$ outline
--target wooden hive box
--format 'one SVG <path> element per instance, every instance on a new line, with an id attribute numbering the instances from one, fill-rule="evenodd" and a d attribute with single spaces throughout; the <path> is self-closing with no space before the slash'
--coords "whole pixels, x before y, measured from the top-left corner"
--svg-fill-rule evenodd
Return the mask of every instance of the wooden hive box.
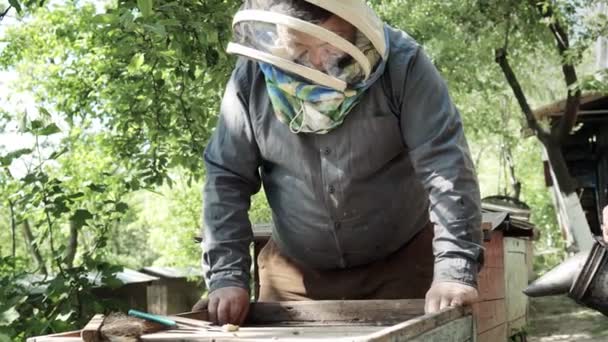
<path id="1" fill-rule="evenodd" d="M 500 341 L 506 341 L 508 337 L 522 333 L 527 322 L 528 314 L 528 298 L 521 291 L 527 286 L 532 263 L 532 241 L 525 237 L 511 237 L 505 236 L 503 231 L 492 231 L 490 240 L 484 242 L 485 252 L 485 264 L 479 275 L 479 286 L 480 302 L 473 306 L 476 319 L 480 342 L 489 341 L 493 342 Z"/>
<path id="2" fill-rule="evenodd" d="M 424 315 L 424 300 L 372 300 L 350 301 L 311 301 L 268 303 L 252 303 L 246 324 L 236 332 L 225 332 L 220 327 L 211 325 L 204 328 L 184 328 L 169 330 L 141 336 L 141 341 L 206 341 L 210 342 L 269 341 L 355 341 L 359 342 L 404 341 L 455 342 L 476 341 L 475 326 L 470 308 L 449 308 L 440 312 L 428 315 Z M 90 334 L 91 330 L 85 329 L 84 331 L 30 338 L 27 342 L 69 342 L 84 341 L 80 335 L 85 331 L 91 336 L 97 334 Z M 208 319 L 206 312 L 180 314 L 179 316 L 204 321 Z"/>

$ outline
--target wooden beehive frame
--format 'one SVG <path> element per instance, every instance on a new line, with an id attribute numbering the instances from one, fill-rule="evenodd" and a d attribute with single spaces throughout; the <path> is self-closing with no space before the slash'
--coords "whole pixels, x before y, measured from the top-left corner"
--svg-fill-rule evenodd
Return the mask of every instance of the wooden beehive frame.
<path id="1" fill-rule="evenodd" d="M 316 340 L 335 341 L 339 340 L 358 341 L 444 341 L 448 340 L 461 342 L 474 340 L 475 332 L 471 311 L 467 308 L 451 308 L 434 314 L 424 315 L 424 299 L 412 300 L 372 300 L 350 301 L 314 301 L 263 303 L 252 303 L 246 326 L 236 332 L 228 333 L 216 331 L 208 334 L 170 330 L 142 336 L 142 341 L 204 341 L 227 342 L 247 341 Z M 30 338 L 28 342 L 62 342 L 82 341 L 79 331 L 64 334 Z M 208 319 L 206 312 L 183 313 L 178 316 L 202 320 Z M 327 338 L 327 333 L 339 334 L 341 330 L 348 333 L 345 338 Z"/>

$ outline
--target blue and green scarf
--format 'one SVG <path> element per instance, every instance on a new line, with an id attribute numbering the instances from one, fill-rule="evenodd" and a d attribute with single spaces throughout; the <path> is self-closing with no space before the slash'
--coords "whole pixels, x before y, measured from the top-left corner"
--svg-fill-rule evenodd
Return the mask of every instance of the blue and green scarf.
<path id="1" fill-rule="evenodd" d="M 338 78 L 346 81 L 350 86 L 343 92 L 327 87 L 311 83 L 305 79 L 290 75 L 271 65 L 260 62 L 260 67 L 265 77 L 267 90 L 276 116 L 282 122 L 286 124 L 293 133 L 304 133 L 325 134 L 340 126 L 368 88 L 375 82 L 384 71 L 385 59 L 380 56 L 369 40 L 365 37 L 364 40 L 357 39 L 357 45 L 370 61 L 370 65 L 375 66 L 372 74 L 366 81 L 360 81 L 355 84 L 349 84 L 351 80 L 362 79 L 362 69 L 355 60 L 344 68 Z"/>

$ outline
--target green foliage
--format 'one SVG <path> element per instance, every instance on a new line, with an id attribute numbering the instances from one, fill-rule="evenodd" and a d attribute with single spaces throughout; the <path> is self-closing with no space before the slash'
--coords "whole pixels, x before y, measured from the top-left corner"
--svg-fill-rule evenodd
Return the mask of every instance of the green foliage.
<path id="1" fill-rule="evenodd" d="M 97 270 L 96 276 L 99 281 L 106 283 L 117 282 L 113 275 L 122 268 L 94 260 L 89 260 L 82 266 L 68 269 L 54 277 L 37 277 L 27 272 L 25 268 L 26 261 L 3 256 L 0 260 L 0 285 L 2 289 L 0 293 L 0 336 L 10 336 L 14 340 L 23 340 L 27 337 L 67 330 L 84 325 L 93 314 L 123 308 L 121 303 L 100 300 L 93 294 L 95 278 L 91 279 L 89 271 Z"/>
<path id="2" fill-rule="evenodd" d="M 107 283 L 115 284 L 116 264 L 136 268 L 147 265 L 199 266 L 201 249 L 192 239 L 201 232 L 201 191 L 205 173 L 201 157 L 206 143 L 214 128 L 223 88 L 235 61 L 223 51 L 230 37 L 230 23 L 239 2 L 220 0 L 191 1 L 141 0 L 107 1 L 104 9 L 89 2 L 54 2 L 9 0 L 21 19 L 17 26 L 7 27 L 3 38 L 8 44 L 0 49 L 0 69 L 18 72 L 20 78 L 13 91 L 32 94 L 39 113 L 0 109 L 0 129 L 18 125 L 21 134 L 31 137 L 34 142 L 10 152 L 0 151 L 0 340 L 58 331 L 81 326 L 92 313 L 114 308 L 110 303 L 98 302 L 92 298 L 93 285 L 87 275 L 96 270 Z M 563 257 L 563 243 L 542 177 L 539 143 L 530 138 L 502 74 L 494 60 L 494 49 L 508 45 L 509 57 L 533 106 L 563 97 L 567 92 L 559 64 L 561 60 L 546 24 L 559 19 L 573 32 L 572 51 L 565 57 L 584 70 L 589 46 L 596 36 L 606 33 L 606 19 L 584 16 L 577 9 L 583 1 L 522 2 L 482 0 L 448 1 L 374 0 L 370 2 L 389 23 L 407 31 L 423 45 L 446 80 L 463 117 L 485 195 L 511 192 L 503 159 L 506 152 L 513 155 L 516 177 L 523 182 L 522 199 L 533 207 L 533 220 L 541 232 L 537 246 L 539 271 L 554 264 Z M 271 214 L 262 192 L 253 198 L 250 214 L 253 223 L 271 222 Z M 49 273 L 39 284 L 45 291 L 35 295 L 23 284 L 29 273 Z M 578 85 L 584 89 L 606 90 L 606 79 L 591 73 Z M 546 12 L 553 4 L 554 15 L 544 18 L 534 3 Z M 22 236 L 28 226 L 32 236 Z M 22 174 L 13 171 L 24 165 Z"/>

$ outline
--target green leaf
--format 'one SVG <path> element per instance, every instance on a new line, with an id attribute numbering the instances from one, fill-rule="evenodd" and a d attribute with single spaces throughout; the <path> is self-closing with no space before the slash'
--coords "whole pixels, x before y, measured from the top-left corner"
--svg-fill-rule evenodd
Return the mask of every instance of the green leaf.
<path id="1" fill-rule="evenodd" d="M 52 152 L 48 159 L 55 159 L 66 153 L 68 150 L 68 148 L 66 147 L 64 147 L 60 150 Z"/>
<path id="2" fill-rule="evenodd" d="M 157 35 L 163 37 L 163 38 L 166 37 L 166 31 L 164 26 L 159 24 L 151 25 L 144 24 L 143 27 Z"/>
<path id="3" fill-rule="evenodd" d="M 180 25 L 180 21 L 176 19 L 171 18 L 169 19 L 158 20 L 158 24 L 165 26 L 178 26 Z"/>
<path id="4" fill-rule="evenodd" d="M 73 221 L 79 228 L 85 225 L 86 225 L 86 220 L 94 218 L 93 217 L 93 216 L 88 210 L 84 209 L 77 209 L 69 220 Z"/>
<path id="5" fill-rule="evenodd" d="M 83 192 L 78 192 L 68 196 L 69 199 L 74 199 L 79 198 L 85 195 L 84 194 Z"/>
<path id="6" fill-rule="evenodd" d="M 15 321 L 20 317 L 20 315 L 16 309 L 14 308 L 16 307 L 12 307 L 7 310 L 3 312 L 0 313 L 0 326 L 7 326 L 11 324 Z"/>
<path id="7" fill-rule="evenodd" d="M 39 120 L 32 120 L 30 123 L 30 127 L 31 131 L 34 131 L 39 129 L 43 127 L 44 127 L 44 125 L 43 121 Z"/>
<path id="8" fill-rule="evenodd" d="M 219 38 L 218 33 L 216 30 L 211 30 L 206 32 L 206 38 L 208 43 L 210 44 L 214 44 L 219 42 Z"/>
<path id="9" fill-rule="evenodd" d="M 16 11 L 20 14 L 22 13 L 22 9 L 19 1 L 17 0 L 8 0 L 9 4 L 16 9 Z"/>
<path id="10" fill-rule="evenodd" d="M 37 130 L 36 134 L 42 136 L 47 136 L 61 132 L 61 130 L 56 124 L 52 123 L 39 130 Z"/>
<path id="11" fill-rule="evenodd" d="M 32 149 L 20 149 L 9 153 L 4 156 L 0 156 L 0 166 L 7 166 L 11 165 L 12 161 L 19 158 L 24 155 L 32 153 Z"/>
<path id="12" fill-rule="evenodd" d="M 110 277 L 109 277 L 102 279 L 102 281 L 103 284 L 111 289 L 117 289 L 123 286 L 124 284 L 121 280 L 113 276 Z"/>
<path id="13" fill-rule="evenodd" d="M 50 118 L 51 116 L 50 112 L 46 109 L 43 107 L 38 107 L 39 112 L 45 116 L 46 117 Z"/>
<path id="14" fill-rule="evenodd" d="M 116 210 L 121 213 L 125 213 L 127 211 L 128 207 L 129 206 L 125 203 L 123 202 L 120 202 L 116 203 Z"/>
<path id="15" fill-rule="evenodd" d="M 149 17 L 153 12 L 153 0 L 137 0 L 137 4 L 139 9 L 144 17 Z"/>
<path id="16" fill-rule="evenodd" d="M 93 21 L 94 23 L 103 24 L 112 24 L 118 21 L 119 18 L 116 15 L 108 13 L 104 13 L 106 14 L 100 14 L 93 17 Z"/>
<path id="17" fill-rule="evenodd" d="M 144 63 L 145 59 L 145 57 L 143 53 L 136 53 L 132 58 L 128 67 L 127 68 L 129 72 L 133 72 L 136 71 L 141 68 L 141 67 Z"/>
<path id="18" fill-rule="evenodd" d="M 98 184 L 90 183 L 92 184 L 88 184 L 87 187 L 94 192 L 103 193 L 106 191 L 107 187 L 106 185 L 102 184 Z"/>

